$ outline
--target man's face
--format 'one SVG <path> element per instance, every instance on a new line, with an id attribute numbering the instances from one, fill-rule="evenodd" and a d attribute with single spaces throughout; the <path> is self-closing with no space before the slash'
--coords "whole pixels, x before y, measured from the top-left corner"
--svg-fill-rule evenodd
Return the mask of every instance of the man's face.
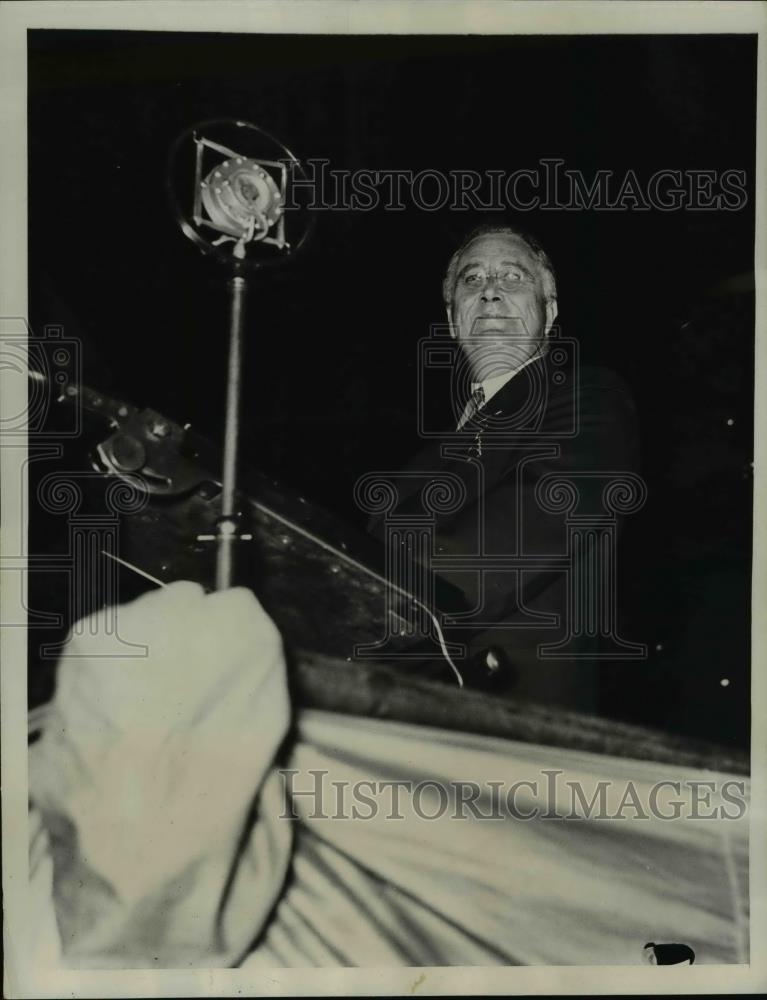
<path id="1" fill-rule="evenodd" d="M 544 273 L 532 252 L 521 239 L 511 234 L 499 233 L 478 237 L 462 252 L 457 265 L 457 277 L 449 317 L 471 368 L 473 379 L 478 382 L 517 367 L 542 350 L 546 333 L 556 317 L 556 303 L 554 298 L 547 300 L 544 290 Z"/>

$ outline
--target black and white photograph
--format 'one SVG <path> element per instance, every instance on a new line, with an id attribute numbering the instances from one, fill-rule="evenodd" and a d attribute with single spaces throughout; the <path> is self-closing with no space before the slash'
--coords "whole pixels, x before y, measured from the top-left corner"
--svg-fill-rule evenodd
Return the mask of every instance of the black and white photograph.
<path id="1" fill-rule="evenodd" d="M 292 2 L 6 5 L 1 359 L 4 994 L 11 997 L 757 992 L 764 989 L 764 564 L 765 4 Z"/>

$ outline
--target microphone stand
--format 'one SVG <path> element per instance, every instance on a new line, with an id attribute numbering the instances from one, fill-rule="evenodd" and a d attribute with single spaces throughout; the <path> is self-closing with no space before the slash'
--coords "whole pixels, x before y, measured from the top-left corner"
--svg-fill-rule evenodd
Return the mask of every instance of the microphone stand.
<path id="1" fill-rule="evenodd" d="M 262 242 L 294 254 L 305 244 L 313 228 L 315 218 L 309 211 L 299 240 L 293 244 L 285 238 L 285 210 L 289 179 L 295 169 L 306 182 L 306 173 L 289 149 L 265 131 L 248 122 L 232 119 L 215 119 L 195 124 L 177 137 L 169 154 L 166 181 L 171 206 L 183 233 L 205 253 L 211 253 L 230 268 L 230 313 L 225 416 L 219 516 L 214 535 L 200 535 L 197 540 L 216 542 L 215 590 L 229 589 L 235 581 L 236 543 L 253 538 L 241 531 L 241 512 L 237 510 L 237 487 L 245 300 L 247 292 L 245 271 L 279 262 L 279 258 L 263 259 L 245 253 L 248 246 Z M 194 171 L 192 207 L 178 194 Z M 208 238 L 211 230 L 220 235 L 214 240 Z M 262 150 L 265 142 L 270 148 L 265 155 Z M 231 240 L 234 244 L 230 255 L 228 245 Z M 212 166 L 210 156 L 219 157 Z M 276 146 L 278 158 L 270 150 Z"/>
<path id="2" fill-rule="evenodd" d="M 221 513 L 217 523 L 215 585 L 215 590 L 223 590 L 232 587 L 234 574 L 235 546 L 238 540 L 238 513 L 235 508 L 241 401 L 241 373 L 242 369 L 244 312 L 247 289 L 246 281 L 235 264 L 235 273 L 229 283 L 230 295 L 230 316 L 222 477 Z M 234 247 L 236 256 L 238 247 Z"/>

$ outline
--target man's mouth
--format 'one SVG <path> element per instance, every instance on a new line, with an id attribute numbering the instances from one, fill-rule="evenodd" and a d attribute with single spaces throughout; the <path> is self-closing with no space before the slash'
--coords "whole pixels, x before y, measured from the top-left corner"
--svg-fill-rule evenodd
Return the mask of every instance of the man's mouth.
<path id="1" fill-rule="evenodd" d="M 477 317 L 476 324 L 483 332 L 493 331 L 502 331 L 508 328 L 510 321 L 508 317 L 502 317 L 496 316 L 485 315 Z"/>
<path id="2" fill-rule="evenodd" d="M 517 316 L 503 316 L 488 314 L 481 314 L 474 319 L 472 325 L 472 335 L 502 334 L 508 336 L 525 336 L 526 328 L 522 319 Z"/>

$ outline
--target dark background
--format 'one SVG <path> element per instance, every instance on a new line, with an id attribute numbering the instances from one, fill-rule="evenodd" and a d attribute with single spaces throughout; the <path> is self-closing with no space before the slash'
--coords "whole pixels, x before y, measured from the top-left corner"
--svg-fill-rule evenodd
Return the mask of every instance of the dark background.
<path id="1" fill-rule="evenodd" d="M 238 116 L 268 129 L 304 158 L 327 158 L 334 169 L 534 170 L 543 157 L 560 157 L 590 178 L 600 168 L 647 178 L 657 169 L 741 169 L 748 174 L 748 202 L 741 211 L 544 211 L 517 214 L 512 220 L 537 233 L 558 268 L 562 334 L 579 339 L 583 361 L 613 366 L 629 383 L 639 406 L 649 498 L 644 510 L 628 519 L 620 551 L 622 636 L 650 645 L 648 662 L 602 666 L 602 710 L 607 714 L 744 746 L 748 740 L 753 381 L 753 280 L 756 39 L 748 36 L 510 37 L 345 37 L 36 31 L 29 32 L 29 136 L 30 314 L 34 330 L 55 322 L 85 342 L 86 382 L 156 409 L 215 437 L 221 433 L 227 308 L 224 271 L 182 237 L 165 202 L 164 175 L 168 147 L 179 132 L 200 119 Z M 396 468 L 416 449 L 417 342 L 443 317 L 439 283 L 457 239 L 478 220 L 473 213 L 409 209 L 404 212 L 323 212 L 311 247 L 290 265 L 259 278 L 249 307 L 245 413 L 247 457 L 331 510 L 360 522 L 350 491 L 357 476 L 374 468 Z"/>

